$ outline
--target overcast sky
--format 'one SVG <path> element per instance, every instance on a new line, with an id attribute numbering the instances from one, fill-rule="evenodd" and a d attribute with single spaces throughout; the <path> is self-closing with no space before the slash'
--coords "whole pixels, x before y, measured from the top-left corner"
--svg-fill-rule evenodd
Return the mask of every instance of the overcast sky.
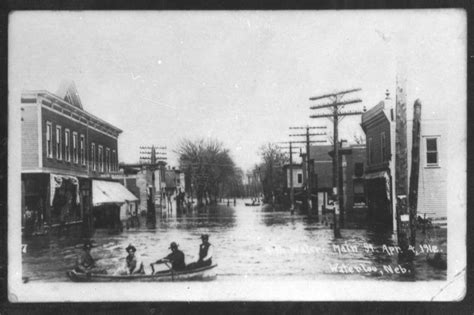
<path id="1" fill-rule="evenodd" d="M 236 163 L 245 170 L 259 161 L 258 148 L 267 142 L 289 140 L 290 126 L 331 125 L 328 119 L 309 119 L 311 113 L 309 97 L 339 90 L 363 88 L 351 96 L 363 99 L 362 105 L 351 105 L 351 109 L 371 108 L 384 98 L 386 88 L 394 95 L 396 73 L 403 73 L 408 81 L 408 107 L 410 112 L 414 99 L 421 98 L 423 105 L 423 118 L 431 119 L 464 119 L 458 115 L 466 110 L 466 19 L 462 10 L 424 10 L 420 11 L 345 11 L 175 12 L 22 12 L 11 14 L 9 34 L 9 71 L 10 105 L 19 103 L 21 90 L 46 90 L 55 93 L 62 79 L 69 79 L 75 82 L 85 110 L 124 130 L 119 139 L 119 158 L 121 162 L 137 162 L 139 157 L 139 145 L 167 145 L 169 164 L 176 165 L 176 156 L 172 153 L 181 139 L 209 137 L 220 140 L 230 149 Z M 341 138 L 352 140 L 355 135 L 363 133 L 359 126 L 360 117 L 347 117 L 341 123 Z"/>

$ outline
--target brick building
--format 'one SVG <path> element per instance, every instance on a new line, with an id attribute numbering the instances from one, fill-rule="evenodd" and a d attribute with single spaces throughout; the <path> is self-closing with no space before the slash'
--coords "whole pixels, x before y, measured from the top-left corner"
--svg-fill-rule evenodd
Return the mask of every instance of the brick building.
<path id="1" fill-rule="evenodd" d="M 84 222 L 87 228 L 93 227 L 93 217 L 104 217 L 104 213 L 113 213 L 115 203 L 123 203 L 128 191 L 116 182 L 104 183 L 110 175 L 118 170 L 118 160 L 117 141 L 121 130 L 107 122 L 85 111 L 73 82 L 63 82 L 58 92 L 54 94 L 47 91 L 23 91 L 21 98 L 21 140 L 22 154 L 21 158 L 22 176 L 22 222 L 27 234 L 45 234 L 53 228 L 79 225 Z"/>
<path id="2" fill-rule="evenodd" d="M 396 229 L 395 170 L 395 129 L 396 121 L 394 101 L 387 96 L 385 100 L 380 102 L 362 115 L 361 125 L 366 135 L 367 147 L 367 164 L 365 175 L 369 213 L 377 220 L 392 225 Z M 420 140 L 420 165 L 419 172 L 417 210 L 418 215 L 427 217 L 437 220 L 445 220 L 447 212 L 447 176 L 445 163 L 447 155 L 447 145 L 446 141 L 448 129 L 445 122 L 434 117 L 429 113 L 422 114 Z M 412 131 L 413 121 L 412 115 L 413 107 L 407 105 L 407 141 L 408 177 L 411 171 Z"/>
<path id="3" fill-rule="evenodd" d="M 365 172 L 365 176 L 367 191 L 368 210 L 370 216 L 383 223 L 392 224 L 394 216 L 393 199 L 392 189 L 394 172 L 392 154 L 392 145 L 394 141 L 392 128 L 394 128 L 393 119 L 393 109 L 390 102 L 382 101 L 362 115 L 361 120 L 361 125 L 366 135 L 366 142 L 367 166 Z"/>

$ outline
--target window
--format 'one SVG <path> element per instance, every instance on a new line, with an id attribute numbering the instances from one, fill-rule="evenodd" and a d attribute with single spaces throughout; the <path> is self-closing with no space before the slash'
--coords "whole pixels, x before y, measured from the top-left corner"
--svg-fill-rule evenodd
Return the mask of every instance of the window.
<path id="1" fill-rule="evenodd" d="M 56 126 L 56 157 L 58 160 L 62 160 L 62 147 L 61 126 Z"/>
<path id="2" fill-rule="evenodd" d="M 81 134 L 80 137 L 80 162 L 82 165 L 86 165 L 85 154 L 85 139 L 83 134 Z"/>
<path id="3" fill-rule="evenodd" d="M 118 169 L 117 165 L 116 150 L 112 150 L 112 165 L 113 171 L 117 171 Z"/>
<path id="4" fill-rule="evenodd" d="M 77 164 L 78 162 L 78 136 L 77 132 L 73 132 L 72 149 L 73 147 L 73 162 Z"/>
<path id="5" fill-rule="evenodd" d="M 356 162 L 354 166 L 354 175 L 357 177 L 362 177 L 364 173 L 364 164 L 360 162 Z"/>
<path id="6" fill-rule="evenodd" d="M 104 171 L 104 167 L 103 154 L 103 146 L 99 145 L 98 148 L 98 159 L 99 167 L 99 171 L 102 172 Z"/>
<path id="7" fill-rule="evenodd" d="M 110 149 L 108 148 L 106 148 L 105 155 L 105 168 L 106 172 L 110 172 L 111 168 L 110 167 Z"/>
<path id="8" fill-rule="evenodd" d="M 368 152 L 368 164 L 372 164 L 373 160 L 373 148 L 372 141 L 373 141 L 372 137 L 370 137 L 368 143 L 368 148 L 367 146 Z"/>
<path id="9" fill-rule="evenodd" d="M 436 137 L 428 137 L 430 138 L 425 138 L 426 140 L 426 165 L 429 166 L 438 166 L 439 164 L 438 149 L 438 138 Z"/>
<path id="10" fill-rule="evenodd" d="M 297 180 L 298 184 L 301 184 L 303 181 L 302 175 L 303 174 L 299 173 L 297 175 Z"/>
<path id="11" fill-rule="evenodd" d="M 47 121 L 46 124 L 46 149 L 48 159 L 53 157 L 52 142 L 52 126 L 51 122 Z"/>
<path id="12" fill-rule="evenodd" d="M 95 143 L 92 143 L 91 146 L 91 160 L 93 171 L 96 171 L 97 168 L 96 163 L 96 148 Z"/>
<path id="13" fill-rule="evenodd" d="M 69 129 L 65 129 L 65 142 L 64 140 L 65 146 L 65 161 L 70 162 L 70 131 Z"/>
<path id="14" fill-rule="evenodd" d="M 387 160 L 387 152 L 386 143 L 385 132 L 382 132 L 381 135 L 381 161 L 383 162 Z"/>

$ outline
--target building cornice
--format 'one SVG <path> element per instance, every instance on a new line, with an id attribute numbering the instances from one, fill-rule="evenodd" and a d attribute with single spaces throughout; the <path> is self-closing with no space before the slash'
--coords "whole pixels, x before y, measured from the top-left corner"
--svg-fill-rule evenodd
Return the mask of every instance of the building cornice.
<path id="1" fill-rule="evenodd" d="M 40 100 L 39 104 L 52 108 L 58 107 L 59 111 L 69 114 L 69 116 L 102 130 L 107 133 L 114 135 L 116 138 L 122 131 L 122 130 L 90 113 L 73 105 L 69 103 L 57 96 L 47 91 L 43 90 L 37 91 L 25 91 L 22 93 L 21 102 L 24 103 L 34 103 Z"/>

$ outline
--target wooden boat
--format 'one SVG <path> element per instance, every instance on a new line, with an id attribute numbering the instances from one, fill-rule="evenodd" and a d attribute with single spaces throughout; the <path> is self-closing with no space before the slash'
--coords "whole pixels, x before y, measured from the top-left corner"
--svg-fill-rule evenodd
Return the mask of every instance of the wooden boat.
<path id="1" fill-rule="evenodd" d="M 210 266 L 187 270 L 179 271 L 165 270 L 156 272 L 152 275 L 141 274 L 123 275 L 98 274 L 88 273 L 79 273 L 73 270 L 67 272 L 67 276 L 74 282 L 170 282 L 174 281 L 213 280 L 216 278 L 215 268 L 217 264 Z"/>
<path id="2" fill-rule="evenodd" d="M 255 204 L 251 203 L 245 203 L 245 206 L 260 206 L 260 203 L 253 203 Z"/>

